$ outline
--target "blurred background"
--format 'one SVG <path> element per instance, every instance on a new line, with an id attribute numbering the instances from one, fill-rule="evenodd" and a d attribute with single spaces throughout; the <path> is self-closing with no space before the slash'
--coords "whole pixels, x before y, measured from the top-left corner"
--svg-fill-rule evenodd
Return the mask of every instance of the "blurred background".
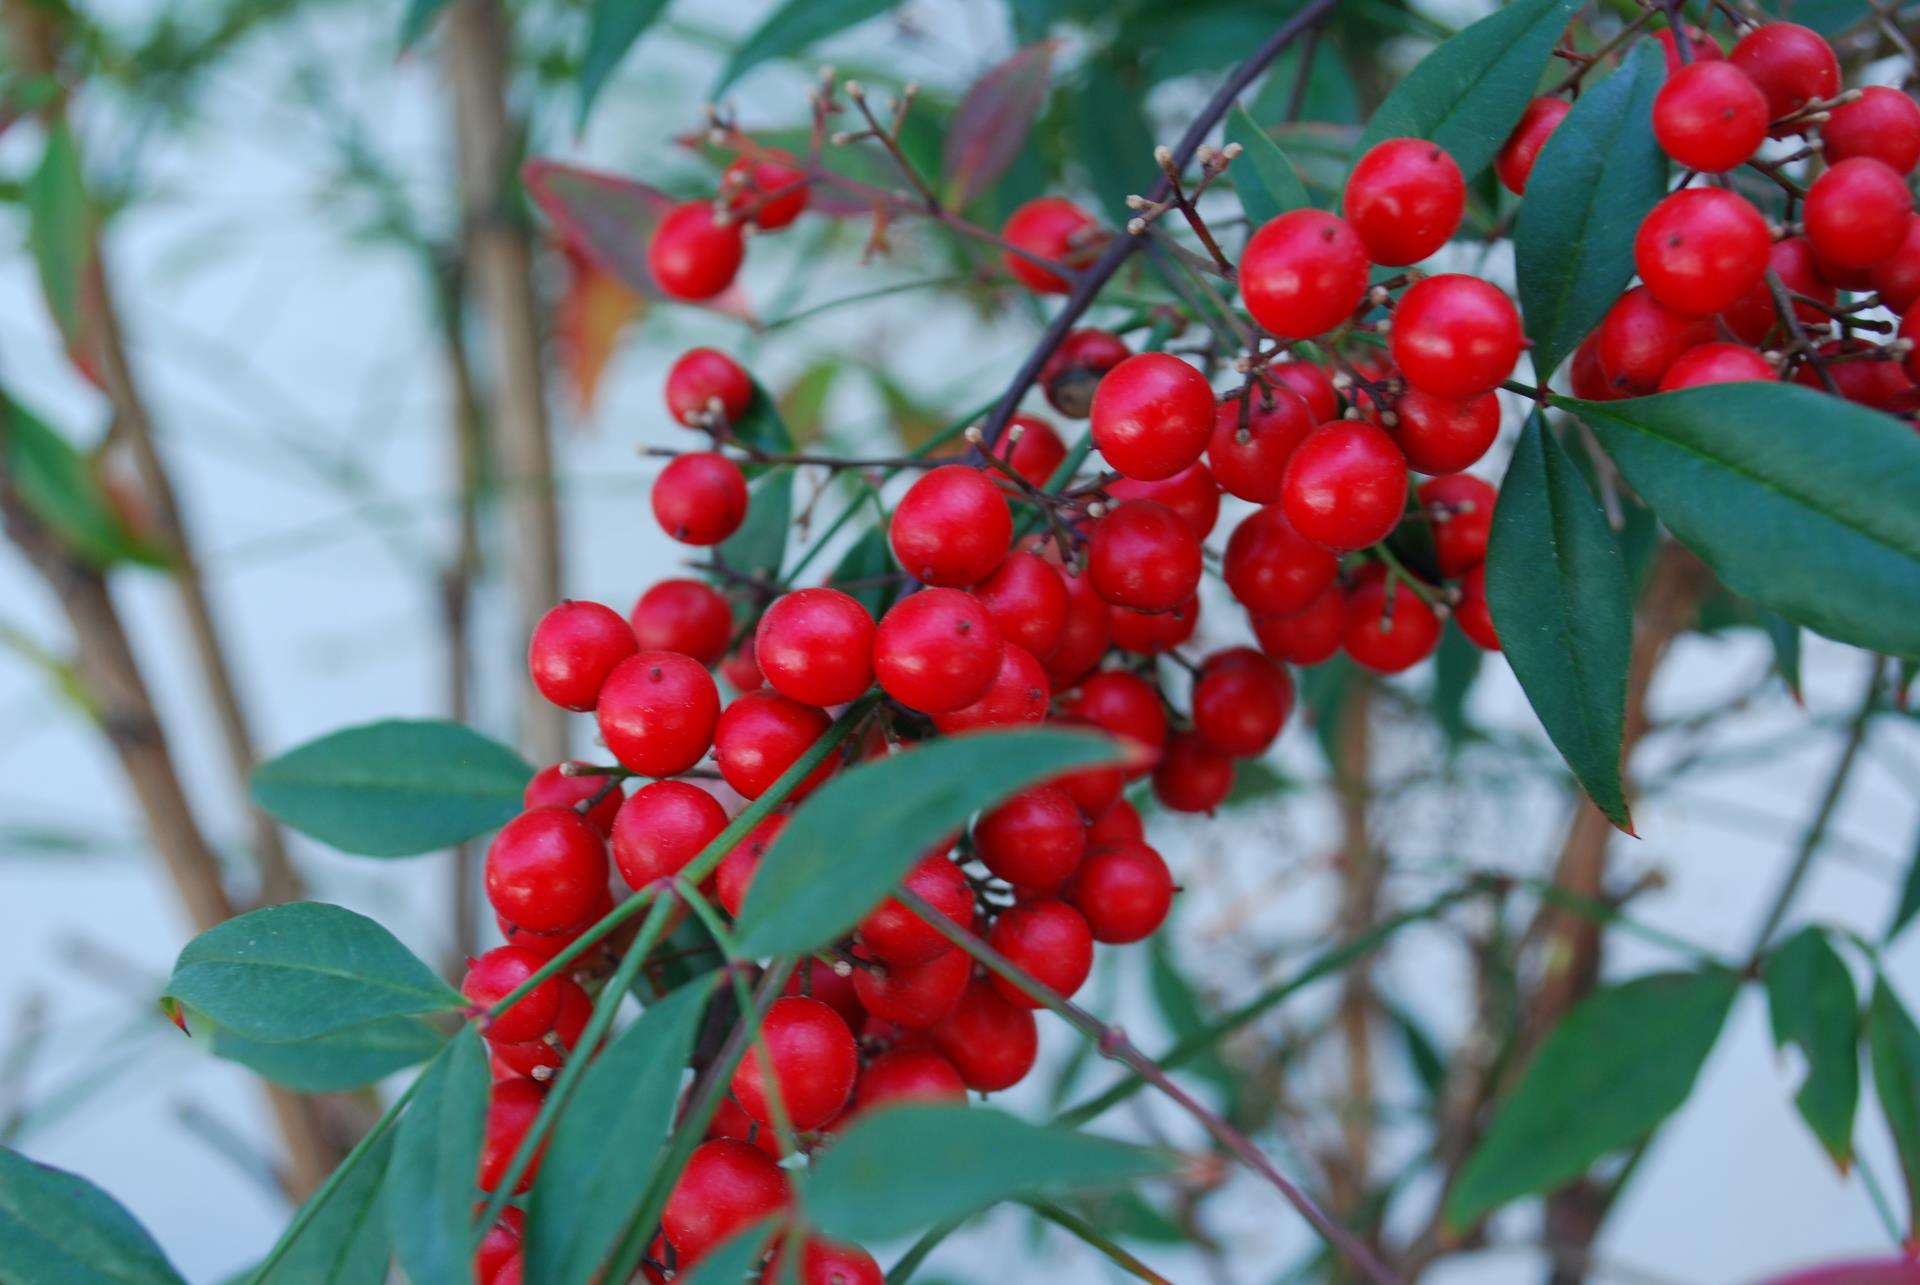
<path id="1" fill-rule="evenodd" d="M 527 381 L 484 286 L 463 275 L 462 145 L 476 146 L 468 3 L 401 53 L 399 6 L 346 0 L 90 0 L 64 61 L 87 70 L 67 110 L 87 188 L 105 214 L 102 262 L 131 370 L 198 556 L 237 692 L 261 758 L 350 723 L 455 714 L 537 756 L 554 731 L 525 721 L 521 510 L 511 486 L 471 484 L 462 426 L 526 415 Z M 153 1001 L 193 923 L 150 844 L 124 774 L 75 690 L 70 623 L 44 577 L 13 546 L 0 547 L 0 907 L 0 1141 L 92 1179 L 132 1209 L 192 1281 L 220 1281 L 259 1259 L 291 1209 L 273 1178 L 280 1137 L 254 1080 L 167 1025 Z M 683 560 L 649 515 L 646 447 L 685 443 L 659 399 L 666 364 L 695 342 L 733 351 L 780 400 L 796 433 L 819 448 L 870 452 L 915 439 L 998 392 L 1045 322 L 1033 301 L 978 278 L 946 237 L 897 223 L 890 257 L 863 264 L 864 221 L 814 218 L 753 246 L 743 291 L 761 325 L 636 298 L 566 254 L 538 218 L 514 204 L 529 231 L 536 406 L 549 415 L 565 593 L 626 606 Z M 1805 635 L 1797 701 L 1762 629 L 1709 603 L 1674 645 L 1651 690 L 1636 841 L 1616 837 L 1612 879 L 1640 924 L 1740 960 L 1835 773 L 1870 674 L 1863 654 Z M 911 1 L 798 57 L 756 66 L 725 94 L 746 128 L 799 127 L 820 61 L 883 87 L 918 80 L 931 130 L 979 74 L 1043 35 L 1057 39 L 1055 91 L 1036 137 L 993 202 L 1064 188 L 1101 209 L 1151 181 L 1150 143 L 1171 140 L 1237 58 L 1292 9 L 1286 2 Z M 1863 1174 L 1899 1203 L 1898 1169 L 1871 1094 L 1863 1096 L 1858 1168 L 1837 1174 L 1792 1109 L 1800 1067 L 1773 1049 L 1760 996 L 1748 989 L 1684 1111 L 1660 1134 L 1580 1268 L 1596 1280 L 1718 1283 L 1894 1245 Z M 1336 939 L 1342 818 L 1331 730 L 1301 717 L 1220 818 L 1149 820 L 1186 892 L 1164 943 L 1107 955 L 1086 996 L 1152 1052 L 1200 1011 L 1223 1011 Z M 1455 649 L 1376 691 L 1364 715 L 1373 840 L 1390 856 L 1380 906 L 1414 905 L 1469 869 L 1546 876 L 1577 805 L 1520 692 L 1498 657 L 1474 668 Z M 741 36 L 766 18 L 763 0 L 673 4 L 610 76 L 584 133 L 576 128 L 586 5 L 514 4 L 499 147 L 596 166 L 678 192 L 712 191 L 715 167 L 674 139 L 702 128 L 701 103 Z M 31 116 L 0 134 L 0 216 L 17 252 L 0 259 L 0 384 L 95 461 L 134 519 L 149 509 L 111 399 L 76 370 L 37 273 L 25 214 L 48 134 Z M 195 813 L 241 904 L 259 894 L 259 845 L 174 581 L 131 565 L 112 572 L 112 593 Z M 1395 1018 L 1374 1030 L 1379 1179 L 1404 1171 L 1408 1233 L 1424 1218 L 1418 1150 L 1434 1072 L 1474 1014 L 1473 917 L 1408 930 L 1378 962 L 1374 984 Z M 1821 920 L 1877 937 L 1892 914 L 1920 833 L 1920 726 L 1891 711 L 1867 721 L 1790 923 Z M 1341 995 L 1336 983 L 1306 991 L 1235 1040 L 1195 1081 L 1254 1121 L 1286 1170 L 1311 1174 L 1339 1145 L 1350 1072 L 1322 1040 Z M 1261 1184 L 1236 1178 L 1203 1199 L 1149 1188 L 1102 1214 L 1170 1280 L 1270 1285 L 1316 1263 L 1314 1238 Z M 1313 178 L 1317 146 L 1336 158 L 1355 118 L 1436 39 L 1492 7 L 1477 0 L 1349 0 L 1328 32 L 1290 148 Z M 451 960 L 460 942 L 449 857 L 382 864 L 285 837 L 306 895 L 373 914 L 429 960 Z M 1018 1211 L 1001 1211 L 946 1243 L 922 1277 L 967 1283 L 1117 1280 L 1097 1255 Z M 1536 1206 L 1496 1219 L 1491 1247 L 1441 1262 L 1433 1281 L 1536 1281 L 1552 1258 Z M 1042 1021 L 1047 1059 L 1010 1105 L 1036 1113 L 1109 1082 L 1059 1025 Z M 1648 972 L 1683 959 L 1660 936 L 1612 932 L 1607 974 Z M 1187 1120 L 1139 1097 L 1102 1127 L 1200 1146 Z M 1920 944 L 1909 933 L 1885 955 L 1895 985 L 1920 998 Z M 1219 609 L 1199 627 L 1206 645 L 1248 642 L 1240 613 Z M 1462 262 L 1510 276 L 1503 245 L 1458 247 Z M 564 729 L 574 753 L 591 753 L 587 719 Z M 848 307 L 818 306 L 887 286 L 900 289 Z M 1476 470 L 1498 480 L 1505 444 Z"/>

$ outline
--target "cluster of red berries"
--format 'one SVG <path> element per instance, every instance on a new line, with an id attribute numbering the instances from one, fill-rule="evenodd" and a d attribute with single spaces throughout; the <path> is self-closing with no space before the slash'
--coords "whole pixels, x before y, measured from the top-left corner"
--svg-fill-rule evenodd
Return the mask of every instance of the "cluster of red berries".
<path id="1" fill-rule="evenodd" d="M 1788 354 L 1800 360 L 1792 378 L 1877 409 L 1905 412 L 1920 408 L 1920 365 L 1910 348 L 1872 343 L 1858 332 L 1875 324 L 1839 302 L 1840 291 L 1874 296 L 1866 301 L 1905 315 L 1898 337 L 1911 342 L 1917 330 L 1910 307 L 1920 295 L 1920 226 L 1907 181 L 1920 157 L 1920 106 L 1903 91 L 1878 86 L 1842 93 L 1837 55 L 1825 39 L 1805 26 L 1779 21 L 1749 29 L 1727 53 L 1708 34 L 1690 28 L 1684 49 L 1665 31 L 1670 73 L 1654 101 L 1653 132 L 1664 153 L 1691 172 L 1639 225 L 1633 254 L 1641 284 L 1626 291 L 1575 354 L 1570 376 L 1576 396 L 1604 400 L 1725 382 L 1775 380 Z M 1502 175 L 1520 192 L 1535 155 L 1567 108 L 1557 100 L 1537 100 L 1502 153 Z M 1787 194 L 1787 222 L 1774 224 L 1726 176 L 1749 164 L 1757 177 L 1782 185 Z M 1811 353 L 1781 353 L 1794 339 L 1778 305 L 1784 298 L 1798 327 L 1821 340 Z M 1781 174 L 1782 166 L 1817 156 L 1826 166 L 1805 190 Z M 1802 139 L 1800 150 L 1771 161 L 1758 156 L 1768 139 Z"/>
<path id="2" fill-rule="evenodd" d="M 648 272 L 665 295 L 683 301 L 706 301 L 724 292 L 733 282 L 745 258 L 747 228 L 769 233 L 789 226 L 806 208 L 809 196 L 809 178 L 789 153 L 744 142 L 752 149 L 739 156 L 723 171 L 720 196 L 713 201 L 685 201 L 668 211 L 657 224 L 647 247 Z"/>

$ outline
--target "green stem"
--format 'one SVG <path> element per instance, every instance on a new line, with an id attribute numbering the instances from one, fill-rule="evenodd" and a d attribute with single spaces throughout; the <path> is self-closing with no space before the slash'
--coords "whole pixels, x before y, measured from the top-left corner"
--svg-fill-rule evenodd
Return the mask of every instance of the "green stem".
<path id="1" fill-rule="evenodd" d="M 1040 1216 L 1064 1229 L 1077 1238 L 1099 1251 L 1128 1274 L 1151 1285 L 1173 1285 L 1170 1281 L 1123 1248 L 1091 1224 L 1070 1211 L 1045 1200 L 1028 1199 L 1021 1202 Z"/>
<path id="2" fill-rule="evenodd" d="M 902 1256 L 887 1273 L 886 1280 L 887 1285 L 905 1285 L 938 1245 L 965 1223 L 965 1217 L 955 1217 L 937 1224 L 922 1235 Z"/>

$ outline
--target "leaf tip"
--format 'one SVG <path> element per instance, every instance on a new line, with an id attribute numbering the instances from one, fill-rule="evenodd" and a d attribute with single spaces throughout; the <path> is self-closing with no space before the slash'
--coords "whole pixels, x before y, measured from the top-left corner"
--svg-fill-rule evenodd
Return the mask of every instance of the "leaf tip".
<path id="1" fill-rule="evenodd" d="M 159 1002 L 160 1011 L 184 1034 L 191 1038 L 192 1033 L 188 1027 L 184 1007 L 173 996 L 162 996 Z"/>

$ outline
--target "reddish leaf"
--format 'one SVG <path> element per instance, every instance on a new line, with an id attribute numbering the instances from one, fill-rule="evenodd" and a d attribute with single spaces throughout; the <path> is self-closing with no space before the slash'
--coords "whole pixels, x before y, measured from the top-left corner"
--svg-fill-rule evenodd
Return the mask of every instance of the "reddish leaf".
<path id="1" fill-rule="evenodd" d="M 557 306 L 554 323 L 562 364 L 580 415 L 591 415 L 598 385 L 622 330 L 642 313 L 645 301 L 621 281 L 605 271 L 572 241 L 561 244 L 568 267 L 567 287 Z"/>
<path id="2" fill-rule="evenodd" d="M 185 1034 L 192 1036 L 187 1025 L 185 1009 L 179 1001 L 170 996 L 163 996 L 159 1002 L 162 1013 Z"/>
<path id="3" fill-rule="evenodd" d="M 544 159 L 532 159 L 522 167 L 522 180 L 535 203 L 555 225 L 564 241 L 612 277 L 645 297 L 663 297 L 646 266 L 647 247 L 657 221 L 678 202 L 669 194 L 637 181 Z M 752 323 L 754 313 L 737 284 L 701 306 Z"/>
<path id="4" fill-rule="evenodd" d="M 1049 40 L 1022 49 L 983 75 L 968 91 L 956 112 L 945 140 L 943 167 L 947 202 L 959 207 L 993 186 L 1016 158 L 1045 102 L 1050 85 L 1051 61 L 1057 42 Z"/>
<path id="5" fill-rule="evenodd" d="M 1911 1259 L 1892 1258 L 1883 1260 L 1850 1262 L 1805 1270 L 1771 1279 L 1767 1285 L 1913 1285 L 1920 1280 L 1920 1264 Z"/>

